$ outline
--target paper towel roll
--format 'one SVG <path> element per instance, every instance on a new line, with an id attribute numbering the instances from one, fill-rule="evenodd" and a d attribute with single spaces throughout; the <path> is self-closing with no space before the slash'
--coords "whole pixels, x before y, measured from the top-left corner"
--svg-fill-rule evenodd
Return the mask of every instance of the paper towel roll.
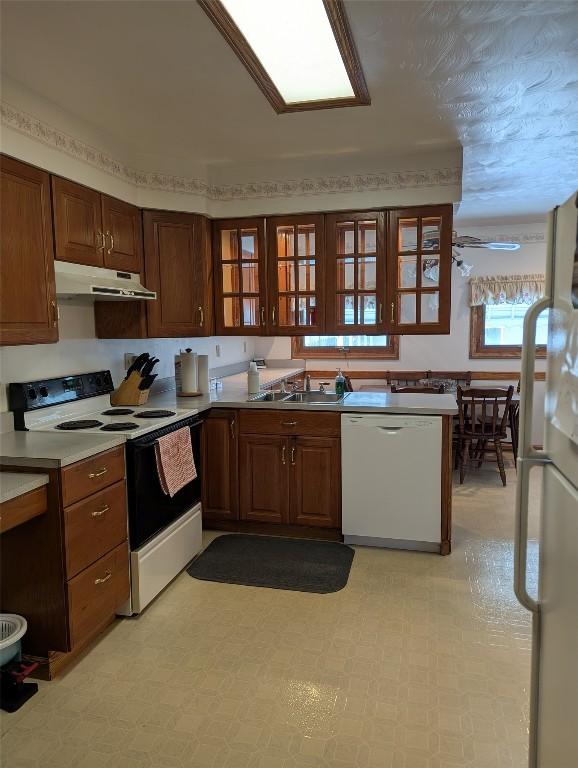
<path id="1" fill-rule="evenodd" d="M 208 355 L 198 355 L 197 358 L 198 366 L 198 370 L 197 374 L 198 378 L 198 389 L 203 395 L 208 395 L 210 391 L 209 374 Z"/>
<path id="2" fill-rule="evenodd" d="M 198 355 L 188 350 L 186 352 L 181 354 L 181 384 L 182 392 L 186 394 L 194 393 L 198 391 L 198 384 L 197 365 Z"/>

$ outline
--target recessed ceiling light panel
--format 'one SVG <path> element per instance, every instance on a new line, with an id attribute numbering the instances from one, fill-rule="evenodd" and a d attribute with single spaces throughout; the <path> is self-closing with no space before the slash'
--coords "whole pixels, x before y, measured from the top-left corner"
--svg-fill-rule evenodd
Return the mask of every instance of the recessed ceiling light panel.
<path id="1" fill-rule="evenodd" d="M 370 101 L 362 71 L 341 0 L 199 0 L 200 4 L 235 51 L 277 112 L 307 110 L 341 106 L 368 105 Z"/>

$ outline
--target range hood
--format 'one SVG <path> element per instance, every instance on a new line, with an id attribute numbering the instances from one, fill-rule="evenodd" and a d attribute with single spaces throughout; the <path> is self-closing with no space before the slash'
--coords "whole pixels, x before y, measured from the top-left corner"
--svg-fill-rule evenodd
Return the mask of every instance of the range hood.
<path id="1" fill-rule="evenodd" d="M 156 299 L 156 293 L 148 290 L 140 283 L 140 278 L 138 274 L 97 267 L 93 267 L 60 261 L 55 261 L 56 295 L 62 298 L 84 298 L 88 300 L 115 300 Z"/>

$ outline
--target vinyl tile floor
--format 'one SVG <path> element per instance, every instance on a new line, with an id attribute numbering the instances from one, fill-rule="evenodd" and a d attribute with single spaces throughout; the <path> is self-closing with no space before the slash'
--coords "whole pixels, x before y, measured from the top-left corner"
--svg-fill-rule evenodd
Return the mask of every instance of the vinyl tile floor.
<path id="1" fill-rule="evenodd" d="M 347 588 L 335 594 L 319 595 L 196 581 L 184 573 L 138 618 L 119 620 L 71 669 L 54 682 L 40 684 L 40 692 L 18 713 L 2 716 L 1 765 L 5 768 L 415 768 L 524 768 L 527 758 L 530 616 L 516 601 L 512 588 L 515 471 L 509 469 L 507 489 L 492 466 L 469 474 L 465 485 L 454 487 L 454 547 L 451 556 L 357 548 Z M 536 542 L 531 545 L 531 577 L 535 580 Z M 531 496 L 539 503 L 538 485 Z"/>

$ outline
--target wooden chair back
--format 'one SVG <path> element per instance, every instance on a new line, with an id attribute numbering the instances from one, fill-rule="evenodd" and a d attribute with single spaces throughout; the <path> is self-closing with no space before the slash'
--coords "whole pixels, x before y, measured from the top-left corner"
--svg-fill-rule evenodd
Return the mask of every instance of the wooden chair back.
<path id="1" fill-rule="evenodd" d="M 404 386 L 409 386 L 426 378 L 426 371 L 387 371 L 387 385 Z"/>
<path id="2" fill-rule="evenodd" d="M 461 436 L 477 438 L 482 436 L 490 440 L 505 437 L 510 405 L 514 391 L 513 385 L 507 389 L 471 388 L 464 389 L 458 385 L 457 392 L 459 431 Z"/>
<path id="3" fill-rule="evenodd" d="M 469 387 L 472 380 L 472 371 L 431 371 L 427 371 L 427 379 L 441 379 L 454 380 L 458 386 L 465 387 Z"/>
<path id="4" fill-rule="evenodd" d="M 429 387 L 427 386 L 415 386 L 417 387 L 409 386 L 398 386 L 394 384 L 391 387 L 391 393 L 410 393 L 433 394 L 444 394 L 444 386 L 442 385 Z"/>

